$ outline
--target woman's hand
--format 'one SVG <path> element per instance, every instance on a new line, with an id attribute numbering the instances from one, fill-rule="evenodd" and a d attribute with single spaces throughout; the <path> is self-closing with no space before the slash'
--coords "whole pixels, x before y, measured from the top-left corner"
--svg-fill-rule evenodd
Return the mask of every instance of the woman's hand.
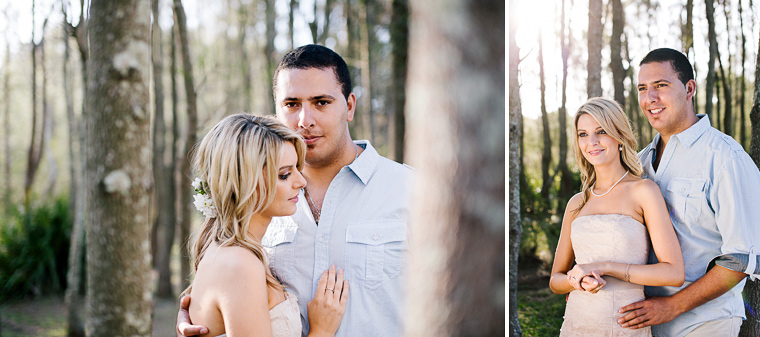
<path id="1" fill-rule="evenodd" d="M 593 263 L 591 264 L 576 264 L 571 270 L 567 272 L 567 278 L 568 282 L 574 289 L 582 291 L 590 291 L 595 293 L 603 287 L 606 281 L 600 277 L 604 274 L 599 265 Z"/>
<path id="2" fill-rule="evenodd" d="M 328 270 L 323 272 L 318 283 L 317 290 L 313 299 L 309 301 L 307 306 L 310 329 L 309 336 L 334 336 L 341 323 L 345 308 L 348 296 L 349 285 L 347 280 L 344 280 L 343 270 L 338 270 L 334 265 Z"/>
<path id="3" fill-rule="evenodd" d="M 591 275 L 582 276 L 580 284 L 583 289 L 591 293 L 596 293 L 604 287 L 607 282 L 594 270 Z"/>

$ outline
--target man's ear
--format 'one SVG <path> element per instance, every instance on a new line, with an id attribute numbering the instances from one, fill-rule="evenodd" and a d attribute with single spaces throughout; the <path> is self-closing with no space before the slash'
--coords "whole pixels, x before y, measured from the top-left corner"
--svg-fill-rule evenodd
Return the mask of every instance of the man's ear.
<path id="1" fill-rule="evenodd" d="M 686 86 L 687 100 L 689 100 L 693 98 L 693 97 L 696 93 L 696 83 L 694 79 L 687 81 Z"/>
<path id="2" fill-rule="evenodd" d="M 356 104 L 356 97 L 352 91 L 348 96 L 347 101 L 347 113 L 346 120 L 350 122 L 351 121 L 353 120 L 355 112 Z"/>

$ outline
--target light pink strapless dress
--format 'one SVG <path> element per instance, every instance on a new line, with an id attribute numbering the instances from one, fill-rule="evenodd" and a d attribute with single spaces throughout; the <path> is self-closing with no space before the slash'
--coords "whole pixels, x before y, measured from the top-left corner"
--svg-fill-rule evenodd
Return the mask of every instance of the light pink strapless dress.
<path id="1" fill-rule="evenodd" d="M 613 214 L 603 214 L 577 217 L 571 225 L 571 239 L 577 264 L 601 262 L 612 262 L 638 264 L 647 264 L 649 248 L 649 238 L 646 228 L 643 224 L 627 215 Z M 596 294 L 575 290 L 569 294 L 560 336 L 651 336 L 651 331 L 649 327 L 634 330 L 620 327 L 616 320 L 623 315 L 617 312 L 621 307 L 644 299 L 644 286 L 630 283 L 607 276 L 602 276 L 608 283 Z"/>

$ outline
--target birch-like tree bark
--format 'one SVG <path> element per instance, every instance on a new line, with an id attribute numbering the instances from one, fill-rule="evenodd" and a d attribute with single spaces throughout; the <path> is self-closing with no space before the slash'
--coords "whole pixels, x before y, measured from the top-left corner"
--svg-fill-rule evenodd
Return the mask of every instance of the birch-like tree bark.
<path id="1" fill-rule="evenodd" d="M 150 71 L 150 0 L 130 0 L 116 1 L 94 0 L 90 8 L 91 20 L 88 29 L 90 52 L 88 80 L 86 155 L 86 180 L 88 197 L 87 236 L 88 307 L 87 332 L 93 336 L 151 336 L 152 297 L 150 283 L 151 262 L 149 208 L 152 181 L 150 135 L 149 85 Z"/>
<path id="2" fill-rule="evenodd" d="M 417 170 L 410 225 L 410 250 L 407 309 L 406 336 L 501 336 L 505 334 L 504 270 L 505 246 L 505 169 L 504 126 L 505 120 L 504 75 L 505 13 L 504 2 L 481 0 L 466 2 L 454 0 L 428 0 L 411 2 L 407 122 L 410 137 L 409 160 Z"/>

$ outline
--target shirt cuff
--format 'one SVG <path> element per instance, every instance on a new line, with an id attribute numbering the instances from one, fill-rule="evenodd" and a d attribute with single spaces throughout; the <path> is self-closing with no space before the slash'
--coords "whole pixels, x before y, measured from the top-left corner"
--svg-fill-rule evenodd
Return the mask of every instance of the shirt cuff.
<path id="1" fill-rule="evenodd" d="M 748 254 L 736 253 L 721 255 L 710 261 L 707 268 L 708 272 L 714 265 L 718 265 L 734 271 L 742 272 L 749 275 L 752 280 L 760 279 L 760 256 L 752 252 Z"/>

